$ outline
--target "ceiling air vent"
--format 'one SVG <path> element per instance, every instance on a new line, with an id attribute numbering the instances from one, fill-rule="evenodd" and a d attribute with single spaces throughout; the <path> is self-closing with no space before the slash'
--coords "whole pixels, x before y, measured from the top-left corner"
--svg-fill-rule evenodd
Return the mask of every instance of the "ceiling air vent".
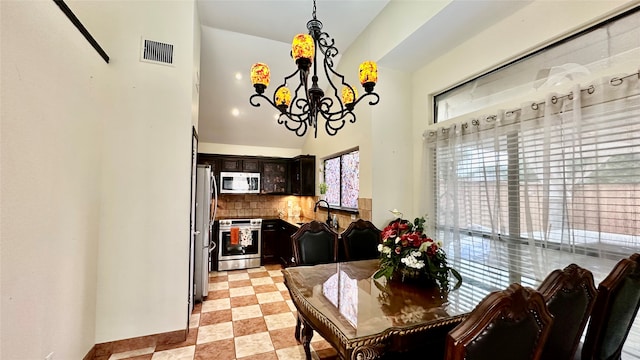
<path id="1" fill-rule="evenodd" d="M 171 44 L 163 43 L 151 40 L 143 39 L 142 44 L 142 48 L 141 61 L 149 62 L 159 64 L 169 65 L 173 65 L 173 50 L 174 46 Z"/>

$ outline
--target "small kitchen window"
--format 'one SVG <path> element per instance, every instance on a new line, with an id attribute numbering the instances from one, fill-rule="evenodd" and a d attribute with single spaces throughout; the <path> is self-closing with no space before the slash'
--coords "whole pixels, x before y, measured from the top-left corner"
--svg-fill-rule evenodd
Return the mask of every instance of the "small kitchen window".
<path id="1" fill-rule="evenodd" d="M 352 149 L 347 151 L 326 159 L 323 162 L 323 167 L 324 181 L 328 186 L 326 194 L 326 201 L 333 207 L 348 209 L 358 209 L 359 185 L 359 149 Z"/>

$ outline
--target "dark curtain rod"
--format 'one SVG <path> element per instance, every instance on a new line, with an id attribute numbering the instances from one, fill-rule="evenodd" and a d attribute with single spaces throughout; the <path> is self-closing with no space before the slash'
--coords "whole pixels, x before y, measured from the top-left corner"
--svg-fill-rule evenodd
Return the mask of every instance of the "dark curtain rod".
<path id="1" fill-rule="evenodd" d="M 106 53 L 97 42 L 71 10 L 63 0 L 53 0 L 59 7 L 66 16 L 67 16 L 80 32 L 105 61 L 107 63 L 109 63 L 109 57 Z"/>

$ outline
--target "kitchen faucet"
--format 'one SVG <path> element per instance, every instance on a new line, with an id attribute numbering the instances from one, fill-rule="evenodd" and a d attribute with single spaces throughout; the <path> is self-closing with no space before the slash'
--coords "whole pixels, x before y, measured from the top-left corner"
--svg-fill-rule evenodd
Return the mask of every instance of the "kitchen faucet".
<path id="1" fill-rule="evenodd" d="M 330 215 L 330 211 L 331 209 L 329 203 L 325 200 L 320 200 L 316 202 L 314 208 L 314 212 L 317 212 L 318 207 L 320 202 L 324 202 L 327 206 L 327 219 L 326 221 L 327 225 L 331 226 L 332 224 L 331 216 Z"/>

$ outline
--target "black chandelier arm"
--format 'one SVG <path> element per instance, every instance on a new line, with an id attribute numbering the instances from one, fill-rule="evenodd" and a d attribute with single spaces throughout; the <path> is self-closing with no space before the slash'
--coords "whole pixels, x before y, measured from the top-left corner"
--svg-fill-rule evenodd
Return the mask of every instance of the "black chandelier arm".
<path id="1" fill-rule="evenodd" d="M 290 105 L 288 111 L 283 111 L 278 119 L 278 123 L 284 125 L 288 130 L 296 132 L 297 136 L 302 136 L 305 134 L 308 127 L 315 127 L 314 124 L 313 119 L 310 119 L 312 111 L 311 110 L 311 106 L 308 100 L 304 98 L 299 98 Z M 294 112 L 295 108 L 299 110 L 299 112 Z"/>
<path id="2" fill-rule="evenodd" d="M 292 114 L 285 112 L 281 113 L 277 121 L 279 125 L 280 124 L 285 126 L 288 130 L 293 131 L 300 137 L 304 136 L 306 132 L 309 125 L 307 121 L 295 116 L 291 116 Z"/>
<path id="3" fill-rule="evenodd" d="M 320 49 L 321 53 L 325 56 L 325 63 L 328 58 L 332 67 L 333 65 L 333 58 L 338 55 L 339 51 L 335 45 L 335 40 L 329 36 L 327 32 L 321 32 L 318 37 L 314 39 L 316 43 L 316 47 Z"/>
<path id="4" fill-rule="evenodd" d="M 373 100 L 369 101 L 369 105 L 377 105 L 379 102 L 379 96 L 378 94 L 374 92 L 369 92 L 371 93 L 366 93 L 360 96 L 352 105 L 354 107 L 362 100 L 366 97 L 368 96 L 372 96 L 376 98 L 375 99 L 371 99 Z"/>
<path id="5" fill-rule="evenodd" d="M 258 102 L 259 98 L 261 98 L 265 100 L 275 108 L 277 109 L 276 105 L 273 101 L 263 94 L 256 93 L 250 96 L 250 104 L 255 107 L 259 107 L 262 105 Z"/>
<path id="6" fill-rule="evenodd" d="M 336 135 L 338 131 L 342 129 L 346 123 L 347 119 L 352 123 L 355 123 L 356 119 L 355 115 L 352 111 L 348 111 L 336 112 L 331 113 L 327 112 L 319 111 L 319 113 L 325 120 L 325 131 L 331 136 Z"/>

